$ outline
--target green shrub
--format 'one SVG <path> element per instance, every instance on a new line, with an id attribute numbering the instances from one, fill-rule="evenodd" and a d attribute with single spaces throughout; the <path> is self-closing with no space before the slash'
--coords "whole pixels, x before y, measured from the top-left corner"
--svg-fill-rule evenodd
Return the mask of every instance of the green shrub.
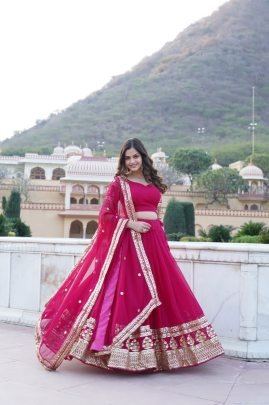
<path id="1" fill-rule="evenodd" d="M 269 228 L 264 228 L 262 232 L 260 233 L 259 238 L 259 242 L 265 244 L 269 244 Z"/>
<path id="2" fill-rule="evenodd" d="M 12 190 L 10 196 L 8 200 L 6 201 L 5 202 L 2 200 L 2 204 L 4 202 L 4 206 L 5 216 L 9 218 L 20 218 L 20 209 L 21 197 L 19 192 L 15 190 Z"/>
<path id="3" fill-rule="evenodd" d="M 194 207 L 192 202 L 181 202 L 182 206 L 183 205 L 185 217 L 186 231 L 187 235 L 194 236 L 195 236 L 195 214 Z"/>
<path id="4" fill-rule="evenodd" d="M 208 236 L 208 234 L 205 229 L 200 229 L 199 228 L 198 233 L 201 238 L 206 238 L 210 239 Z"/>
<path id="5" fill-rule="evenodd" d="M 242 236 L 234 237 L 232 241 L 234 243 L 260 243 L 260 236 L 258 235 L 244 235 Z"/>
<path id="6" fill-rule="evenodd" d="M 183 234 L 180 232 L 176 233 L 173 233 L 167 234 L 167 237 L 168 241 L 177 241 L 181 240 L 182 237 L 186 235 L 184 234 Z"/>
<path id="7" fill-rule="evenodd" d="M 6 236 L 6 222 L 5 218 L 1 213 L 0 215 L 0 236 Z"/>
<path id="8" fill-rule="evenodd" d="M 184 208 L 181 203 L 177 201 L 173 198 L 169 202 L 167 206 L 164 218 L 164 227 L 167 235 L 178 234 L 176 233 L 181 233 L 181 237 L 184 233 L 186 236 L 186 226 Z"/>
<path id="9" fill-rule="evenodd" d="M 254 222 L 250 221 L 246 223 L 245 223 L 241 226 L 239 230 L 235 236 L 237 237 L 246 235 L 250 235 L 253 236 L 258 235 L 264 230 L 266 226 L 265 223 L 259 222 Z"/>
<path id="10" fill-rule="evenodd" d="M 208 237 L 214 242 L 229 242 L 231 239 L 231 233 L 232 227 L 230 226 L 226 226 L 221 225 L 217 226 L 212 226 L 209 231 L 208 233 Z"/>
<path id="11" fill-rule="evenodd" d="M 187 241 L 194 242 L 210 242 L 211 240 L 212 239 L 201 237 L 200 238 L 193 236 L 183 236 L 180 240 L 180 241 L 184 241 L 189 242 Z"/>
<path id="12" fill-rule="evenodd" d="M 31 232 L 30 227 L 23 222 L 20 218 L 16 218 L 13 222 L 13 229 L 16 235 L 16 236 L 25 237 L 31 237 Z"/>

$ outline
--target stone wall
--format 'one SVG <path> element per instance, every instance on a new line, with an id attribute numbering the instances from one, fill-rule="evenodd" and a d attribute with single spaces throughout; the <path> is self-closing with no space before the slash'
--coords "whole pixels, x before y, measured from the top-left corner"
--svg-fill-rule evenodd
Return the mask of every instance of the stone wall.
<path id="1" fill-rule="evenodd" d="M 171 251 L 177 261 L 209 320 L 211 321 L 223 344 L 227 355 L 251 359 L 269 359 L 269 247 L 265 245 L 247 244 L 190 243 L 170 242 Z M 36 238 L 2 238 L 0 240 L 0 321 L 29 325 L 34 325 L 45 303 L 67 276 L 79 259 L 87 245 L 89 241 L 80 239 Z"/>

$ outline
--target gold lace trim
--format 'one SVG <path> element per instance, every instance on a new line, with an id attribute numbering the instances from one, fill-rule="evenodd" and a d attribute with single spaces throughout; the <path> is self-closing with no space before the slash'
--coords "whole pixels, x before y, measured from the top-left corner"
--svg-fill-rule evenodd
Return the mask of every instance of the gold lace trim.
<path id="1" fill-rule="evenodd" d="M 109 249 L 108 254 L 101 270 L 99 279 L 94 290 L 82 310 L 72 327 L 61 348 L 54 357 L 51 362 L 47 362 L 44 359 L 40 358 L 39 351 L 37 353 L 41 363 L 52 369 L 57 369 L 64 359 L 69 353 L 76 340 L 78 339 L 82 329 L 97 299 L 103 284 L 106 275 L 111 262 L 120 237 L 124 229 L 128 219 L 119 219 L 115 230 L 113 234 L 112 240 Z M 39 330 L 37 336 L 40 336 L 40 332 Z"/>
<path id="2" fill-rule="evenodd" d="M 140 327 L 138 331 L 130 335 L 128 339 L 123 343 L 121 347 L 112 347 L 110 351 L 96 352 L 89 351 L 89 343 L 81 337 L 78 343 L 71 352 L 71 355 L 87 364 L 95 365 L 107 369 L 111 368 L 122 369 L 130 371 L 139 371 L 151 369 L 158 371 L 196 365 L 223 354 L 223 349 L 212 327 L 208 322 L 205 317 L 178 326 L 155 329 L 151 329 L 149 325 Z"/>

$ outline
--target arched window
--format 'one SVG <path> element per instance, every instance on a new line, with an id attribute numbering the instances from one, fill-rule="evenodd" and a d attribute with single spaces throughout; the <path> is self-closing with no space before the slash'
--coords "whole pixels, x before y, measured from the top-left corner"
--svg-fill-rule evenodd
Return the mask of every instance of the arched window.
<path id="1" fill-rule="evenodd" d="M 99 202 L 100 201 L 96 198 L 92 198 L 90 201 L 90 204 L 98 204 Z"/>
<path id="2" fill-rule="evenodd" d="M 93 221 L 89 221 L 91 222 L 88 222 L 86 229 L 86 238 L 91 238 L 94 234 L 97 229 L 98 225 L 97 222 Z"/>
<path id="3" fill-rule="evenodd" d="M 70 238 L 83 238 L 83 226 L 81 222 L 77 220 L 76 220 L 71 223 L 69 235 Z"/>
<path id="4" fill-rule="evenodd" d="M 84 198 L 80 198 L 79 200 L 79 204 L 84 204 Z"/>
<path id="5" fill-rule="evenodd" d="M 60 168 L 57 168 L 53 170 L 52 179 L 53 180 L 58 180 L 63 177 L 65 177 L 65 173 L 64 169 Z"/>
<path id="6" fill-rule="evenodd" d="M 72 193 L 75 194 L 84 194 L 84 190 L 83 186 L 82 186 L 78 184 L 77 184 L 73 186 L 72 189 Z"/>
<path id="7" fill-rule="evenodd" d="M 100 190 L 97 186 L 91 185 L 90 184 L 87 188 L 87 194 L 98 195 L 100 194 Z"/>
<path id="8" fill-rule="evenodd" d="M 73 204 L 77 204 L 77 199 L 73 197 L 70 198 L 70 203 Z"/>
<path id="9" fill-rule="evenodd" d="M 258 206 L 256 204 L 252 204 L 250 208 L 251 211 L 258 211 Z"/>
<path id="10" fill-rule="evenodd" d="M 45 179 L 45 170 L 43 168 L 39 167 L 34 167 L 36 168 L 32 168 L 31 171 L 30 175 L 30 179 Z"/>
<path id="11" fill-rule="evenodd" d="M 248 210 L 248 205 L 246 204 L 245 203 L 244 210 Z"/>

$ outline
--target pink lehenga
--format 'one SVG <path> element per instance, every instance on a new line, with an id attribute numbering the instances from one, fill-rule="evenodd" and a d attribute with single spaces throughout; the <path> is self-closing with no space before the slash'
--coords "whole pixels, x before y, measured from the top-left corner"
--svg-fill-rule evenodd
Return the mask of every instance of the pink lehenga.
<path id="1" fill-rule="evenodd" d="M 157 211 L 160 206 L 160 191 L 152 183 L 146 186 L 129 180 L 124 177 L 115 177 L 106 194 L 99 216 L 99 226 L 89 246 L 79 262 L 55 294 L 46 305 L 36 328 L 37 355 L 41 363 L 47 368 L 53 370 L 58 368 L 64 359 L 76 358 L 87 364 L 114 370 L 120 369 L 135 372 L 148 370 L 157 371 L 197 365 L 223 354 L 223 349 L 216 335 L 184 278 L 170 252 L 161 220 L 142 220 L 151 223 L 151 230 L 143 234 L 128 229 L 126 225 L 129 219 L 135 219 L 135 212 L 150 209 Z"/>

